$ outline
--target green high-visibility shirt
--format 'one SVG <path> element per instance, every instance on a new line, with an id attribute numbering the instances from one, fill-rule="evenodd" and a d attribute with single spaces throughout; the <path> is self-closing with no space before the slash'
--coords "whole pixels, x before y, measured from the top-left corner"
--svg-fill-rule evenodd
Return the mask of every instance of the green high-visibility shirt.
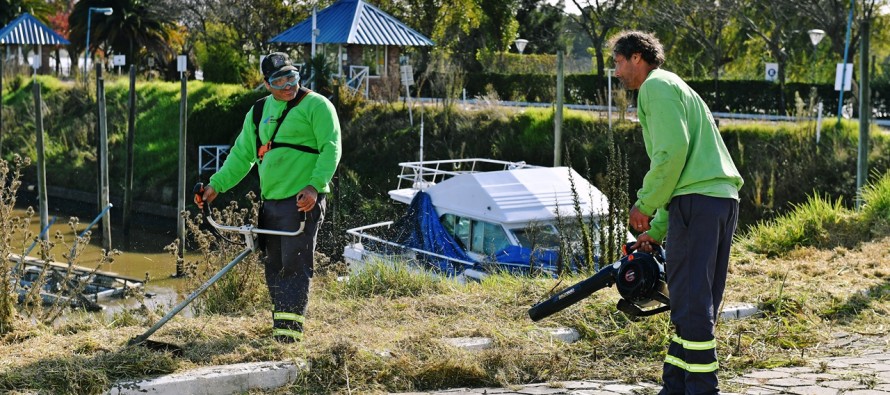
<path id="1" fill-rule="evenodd" d="M 341 130 L 335 108 L 327 98 L 314 92 L 309 92 L 298 105 L 290 110 L 274 139 L 276 143 L 302 145 L 319 150 L 318 154 L 309 153 L 286 147 L 277 147 L 267 152 L 261 162 L 257 160 L 256 130 L 253 120 L 253 108 L 246 114 L 242 128 L 223 165 L 210 179 L 209 184 L 220 193 L 231 189 L 246 176 L 254 164 L 258 163 L 258 169 L 262 198 L 275 200 L 292 197 L 309 184 L 320 193 L 329 193 L 331 181 L 341 156 Z M 259 129 L 260 142 L 266 144 L 273 134 L 287 103 L 270 96 L 265 101 Z"/>
<path id="2" fill-rule="evenodd" d="M 653 69 L 639 89 L 637 102 L 638 106 L 638 117 L 642 127 L 645 147 L 650 160 L 650 168 L 643 180 L 642 188 L 638 190 L 636 205 L 643 214 L 654 216 L 648 234 L 656 240 L 662 240 L 667 233 L 668 204 L 674 196 L 696 194 L 714 197 L 739 199 L 738 191 L 744 183 L 724 143 L 709 109 L 700 96 L 675 74 L 661 69 Z"/>

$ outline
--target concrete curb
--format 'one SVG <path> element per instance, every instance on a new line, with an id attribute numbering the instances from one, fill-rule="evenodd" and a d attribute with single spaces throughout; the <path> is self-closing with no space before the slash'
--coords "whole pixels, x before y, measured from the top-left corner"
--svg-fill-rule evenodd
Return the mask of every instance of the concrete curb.
<path id="1" fill-rule="evenodd" d="M 720 314 L 720 319 L 739 319 L 747 317 L 759 313 L 759 309 L 755 305 L 747 303 L 737 304 L 738 305 L 729 306 L 723 309 Z"/>
<path id="2" fill-rule="evenodd" d="M 270 389 L 279 388 L 293 383 L 297 377 L 298 369 L 305 370 L 305 364 L 285 361 L 274 361 L 270 362 L 259 362 L 207 367 L 201 368 L 186 372 L 172 374 L 152 379 L 117 383 L 105 394 L 110 395 L 140 394 L 173 395 L 189 394 L 202 395 L 241 394 L 253 389 Z"/>

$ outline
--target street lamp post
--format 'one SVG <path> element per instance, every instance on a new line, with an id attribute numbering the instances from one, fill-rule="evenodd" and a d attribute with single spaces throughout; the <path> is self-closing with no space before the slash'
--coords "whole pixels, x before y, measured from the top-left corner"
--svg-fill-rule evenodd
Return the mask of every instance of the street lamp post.
<path id="1" fill-rule="evenodd" d="M 812 29 L 807 32 L 814 49 L 813 62 L 813 67 L 811 71 L 811 78 L 813 83 L 815 83 L 815 70 L 816 64 L 817 46 L 822 39 L 823 39 L 825 35 L 825 31 L 818 29 Z"/>
<path id="2" fill-rule="evenodd" d="M 97 12 L 106 15 L 110 15 L 113 13 L 113 9 L 109 7 L 89 7 L 88 12 L 88 20 L 86 32 L 86 43 L 84 59 L 84 64 L 83 68 L 84 72 L 84 78 L 85 84 L 88 80 L 88 71 L 87 58 L 89 54 L 90 37 L 91 23 L 91 16 L 93 12 Z"/>

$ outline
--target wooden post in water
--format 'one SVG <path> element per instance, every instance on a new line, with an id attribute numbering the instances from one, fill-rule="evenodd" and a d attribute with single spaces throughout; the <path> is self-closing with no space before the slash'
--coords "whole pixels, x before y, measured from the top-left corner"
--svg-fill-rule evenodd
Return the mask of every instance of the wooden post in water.
<path id="1" fill-rule="evenodd" d="M 0 53 L 0 156 L 2 156 L 3 140 L 4 137 L 3 132 L 3 119 L 2 115 L 3 93 L 3 89 L 4 87 L 3 82 L 4 64 L 6 60 L 5 54 Z"/>
<path id="2" fill-rule="evenodd" d="M 135 65 L 131 65 L 129 72 L 128 128 L 127 133 L 127 160 L 125 173 L 125 184 L 123 208 L 123 232 L 125 236 L 125 242 L 128 242 L 127 238 L 131 224 L 131 218 L 134 169 L 134 151 L 135 129 L 136 103 L 136 93 L 135 89 L 136 73 Z"/>
<path id="3" fill-rule="evenodd" d="M 106 107 L 104 84 L 104 79 L 102 67 L 102 63 L 96 64 L 97 80 L 97 93 L 99 136 L 99 166 L 100 172 L 99 176 L 100 190 L 99 202 L 101 208 L 109 206 L 109 181 L 108 158 L 108 143 L 107 130 Z M 111 237 L 110 213 L 102 217 L 102 243 L 103 247 L 106 251 L 110 251 L 112 246 Z"/>
<path id="4" fill-rule="evenodd" d="M 186 115 L 187 109 L 187 76 L 185 71 L 181 71 L 181 91 L 180 114 L 179 153 L 179 171 L 178 184 L 177 207 L 177 228 L 179 243 L 179 257 L 183 257 L 184 253 L 185 237 L 186 233 L 185 226 L 185 220 L 181 215 L 185 210 L 185 202 L 186 190 L 185 186 L 186 180 L 186 125 L 187 119 Z M 183 269 L 178 262 L 176 269 L 176 278 L 184 275 Z"/>
<path id="5" fill-rule="evenodd" d="M 45 229 L 48 224 L 48 208 L 46 184 L 44 130 L 42 111 L 42 106 L 41 87 L 36 78 L 32 79 L 35 108 L 35 121 L 37 140 L 36 138 L 37 150 L 37 173 L 40 228 Z M 46 233 L 42 232 L 39 236 L 41 240 L 47 240 Z"/>

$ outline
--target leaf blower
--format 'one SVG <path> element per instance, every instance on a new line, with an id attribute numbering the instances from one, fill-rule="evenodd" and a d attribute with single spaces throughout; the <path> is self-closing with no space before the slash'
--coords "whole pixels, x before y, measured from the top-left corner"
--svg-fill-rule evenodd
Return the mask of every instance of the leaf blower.
<path id="1" fill-rule="evenodd" d="M 669 297 L 664 268 L 664 252 L 660 246 L 655 246 L 651 254 L 640 250 L 628 252 L 633 243 L 629 243 L 623 246 L 624 257 L 600 270 L 592 276 L 531 307 L 528 311 L 530 318 L 534 321 L 539 321 L 576 303 L 597 291 L 615 284 L 622 298 L 617 302 L 617 309 L 633 317 L 652 315 L 669 310 Z M 655 307 L 646 311 L 642 308 Z"/>

